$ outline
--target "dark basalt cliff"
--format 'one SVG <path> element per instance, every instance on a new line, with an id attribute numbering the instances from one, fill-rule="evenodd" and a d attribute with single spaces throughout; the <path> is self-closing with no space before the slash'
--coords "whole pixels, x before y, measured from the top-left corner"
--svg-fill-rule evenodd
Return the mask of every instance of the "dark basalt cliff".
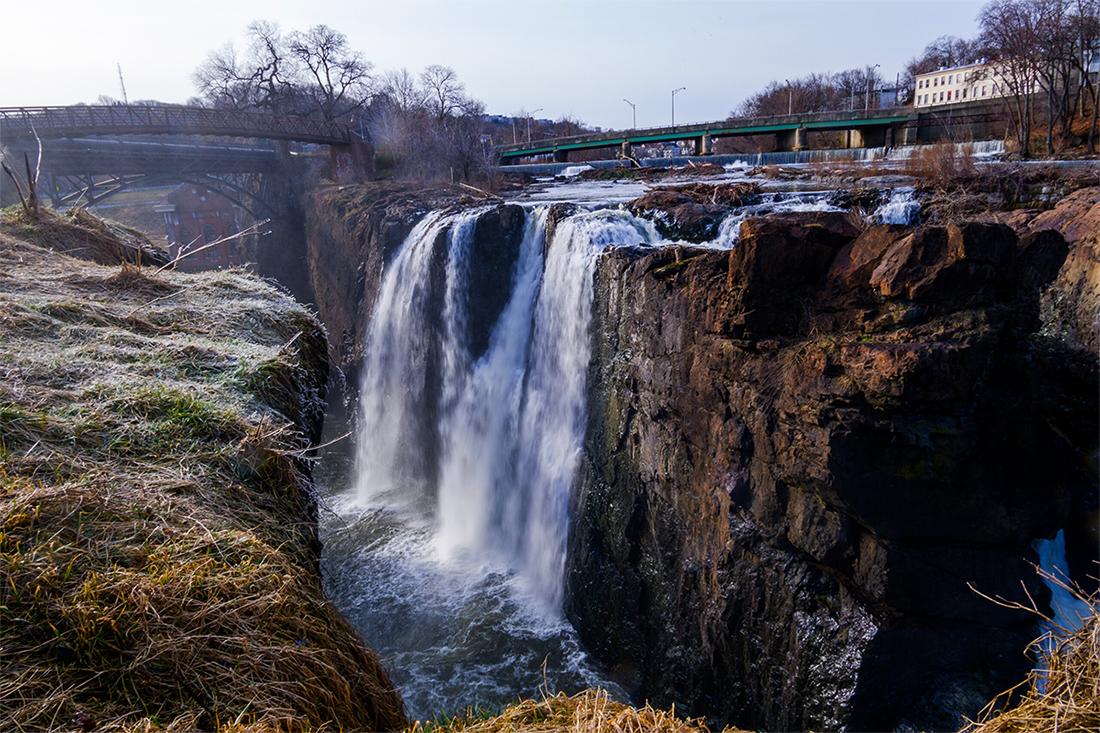
<path id="1" fill-rule="evenodd" d="M 1022 676 L 1030 663 L 1020 652 L 1035 633 L 1031 618 L 996 606 L 971 590 L 1023 601 L 1023 587 L 1039 600 L 1046 597 L 1032 567 L 1032 539 L 1053 534 L 1094 483 L 1087 457 L 1096 448 L 1096 367 L 1069 374 L 1059 365 L 1080 356 L 1080 342 L 1060 338 L 1040 322 L 1040 292 L 1048 282 L 1065 278 L 1067 244 L 1051 230 L 1019 237 L 1004 224 L 976 224 L 918 229 L 874 227 L 861 233 L 845 214 L 805 214 L 750 220 L 734 251 L 617 249 L 604 254 L 597 271 L 587 459 L 574 499 L 569 551 L 567 612 L 591 649 L 640 697 L 744 725 L 771 729 L 949 727 Z"/>

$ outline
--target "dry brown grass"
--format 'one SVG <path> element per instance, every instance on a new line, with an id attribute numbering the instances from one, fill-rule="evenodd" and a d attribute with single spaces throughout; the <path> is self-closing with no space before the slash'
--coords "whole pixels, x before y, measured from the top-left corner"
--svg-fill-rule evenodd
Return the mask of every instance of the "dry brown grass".
<path id="1" fill-rule="evenodd" d="M 1042 572 L 1044 576 L 1070 590 L 1094 610 L 1080 628 L 1072 631 L 1051 624 L 1048 631 L 1031 645 L 1039 660 L 1039 668 L 1031 672 L 1025 681 L 994 699 L 979 715 L 977 720 L 963 729 L 963 733 L 1095 733 L 1100 730 L 1100 592 L 1087 593 L 1076 587 L 1071 588 L 1049 574 Z M 1014 606 L 1038 614 L 1034 607 Z"/>
<path id="2" fill-rule="evenodd" d="M 242 272 L 151 274 L 150 268 L 100 266 L 42 248 L 26 239 L 65 249 L 66 229 L 87 247 L 111 236 L 112 226 L 52 218 L 43 233 L 8 219 L 0 238 L 0 730 L 193 731 L 372 730 L 404 727 L 402 704 L 377 659 L 323 595 L 319 579 L 314 497 L 303 450 L 322 404 L 326 343 L 312 314 L 272 287 Z"/>
<path id="3" fill-rule="evenodd" d="M 410 733 L 710 733 L 703 720 L 677 717 L 674 709 L 660 710 L 647 705 L 635 708 L 610 700 L 605 691 L 590 689 L 571 696 L 561 693 L 538 700 L 525 700 L 508 707 L 498 715 L 487 718 L 470 715 L 463 718 L 423 725 L 419 722 L 410 729 Z M 738 733 L 737 729 L 726 728 L 725 733 Z"/>
<path id="4" fill-rule="evenodd" d="M 15 208 L 0 211 L 0 231 L 18 239 L 29 242 L 82 259 L 90 260 L 102 264 L 116 264 L 120 262 L 153 265 L 167 262 L 167 252 L 151 244 L 142 233 L 112 221 L 101 219 L 81 208 L 71 209 L 61 214 L 51 209 L 40 209 L 39 214 L 33 218 Z"/>
<path id="5" fill-rule="evenodd" d="M 904 172 L 920 181 L 923 186 L 942 189 L 950 186 L 962 178 L 974 175 L 976 168 L 972 146 L 945 142 L 925 146 L 913 151 L 912 155 L 905 161 Z"/>

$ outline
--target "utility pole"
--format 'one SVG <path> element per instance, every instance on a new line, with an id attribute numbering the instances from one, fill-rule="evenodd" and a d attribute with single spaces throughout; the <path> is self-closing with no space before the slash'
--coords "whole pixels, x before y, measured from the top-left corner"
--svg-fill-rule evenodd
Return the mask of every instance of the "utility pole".
<path id="1" fill-rule="evenodd" d="M 788 115 L 793 115 L 793 90 L 790 81 L 785 79 L 786 84 L 788 89 Z"/>
<path id="2" fill-rule="evenodd" d="M 128 99 L 126 89 L 124 84 L 123 75 L 121 67 L 120 62 L 116 62 L 121 91 L 124 104 L 128 104 Z"/>
<path id="3" fill-rule="evenodd" d="M 672 128 L 675 129 L 675 95 L 679 92 L 686 90 L 686 87 L 681 87 L 671 91 L 671 118 Z"/>
<path id="4" fill-rule="evenodd" d="M 636 105 L 629 100 L 624 98 L 623 101 L 629 105 L 632 109 L 632 130 L 636 129 Z"/>
<path id="5" fill-rule="evenodd" d="M 529 113 L 527 121 L 527 143 L 530 144 L 531 142 L 531 122 L 534 114 L 538 112 L 543 111 L 543 108 L 538 108 Z"/>

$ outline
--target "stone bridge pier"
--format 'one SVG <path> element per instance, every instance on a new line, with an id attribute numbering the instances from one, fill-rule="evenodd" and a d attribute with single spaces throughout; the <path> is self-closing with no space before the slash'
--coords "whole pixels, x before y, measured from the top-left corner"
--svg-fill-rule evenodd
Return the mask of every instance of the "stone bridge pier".
<path id="1" fill-rule="evenodd" d="M 843 148 L 882 147 L 892 147 L 894 143 L 894 132 L 892 127 L 867 127 L 865 128 L 856 128 L 843 131 Z"/>
<path id="2" fill-rule="evenodd" d="M 373 147 L 369 142 L 354 140 L 346 145 L 331 145 L 329 149 L 331 172 L 334 180 L 343 182 L 369 180 L 374 177 L 375 172 Z"/>
<path id="3" fill-rule="evenodd" d="M 806 142 L 805 135 L 807 130 L 803 127 L 799 127 L 793 129 L 780 131 L 776 133 L 776 151 L 800 151 L 806 148 Z"/>
<path id="4" fill-rule="evenodd" d="M 713 142 L 711 134 L 705 134 L 700 137 L 694 139 L 694 154 L 698 156 L 712 155 L 713 151 Z"/>

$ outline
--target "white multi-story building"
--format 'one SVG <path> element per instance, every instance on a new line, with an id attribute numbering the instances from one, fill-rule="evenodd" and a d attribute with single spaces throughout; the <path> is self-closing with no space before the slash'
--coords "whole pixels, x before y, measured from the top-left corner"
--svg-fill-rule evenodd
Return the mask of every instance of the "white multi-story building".
<path id="1" fill-rule="evenodd" d="M 1003 97 L 1013 92 L 1010 85 L 1006 85 L 1000 70 L 996 65 L 984 61 L 962 66 L 942 69 L 917 75 L 915 79 L 914 101 L 915 107 L 922 108 Z M 1033 80 L 1028 91 L 1033 92 L 1039 90 L 1037 85 Z"/>

